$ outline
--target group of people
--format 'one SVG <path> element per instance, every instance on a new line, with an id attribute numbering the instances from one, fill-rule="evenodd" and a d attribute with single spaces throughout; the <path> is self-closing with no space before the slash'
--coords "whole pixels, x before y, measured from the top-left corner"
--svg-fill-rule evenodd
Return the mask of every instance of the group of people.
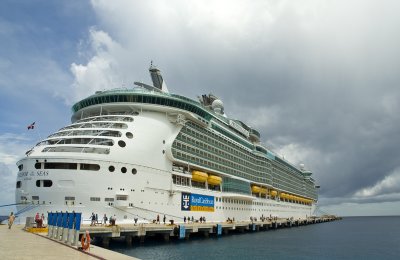
<path id="1" fill-rule="evenodd" d="M 233 216 L 232 220 L 229 216 L 227 219 L 227 223 L 231 223 L 235 222 L 235 218 Z"/>
<path id="2" fill-rule="evenodd" d="M 158 224 L 160 224 L 160 215 L 157 215 L 156 221 L 154 221 Z M 163 218 L 163 222 L 165 225 L 166 221 L 166 217 L 164 214 Z M 135 225 L 137 222 L 137 218 L 135 218 Z"/>
<path id="3" fill-rule="evenodd" d="M 279 217 L 270 215 L 270 217 L 265 217 L 263 214 L 260 218 L 260 222 L 261 221 L 263 222 L 267 220 L 270 221 L 277 220 L 278 218 Z M 252 222 L 255 221 L 256 223 L 257 219 L 256 217 L 250 217 L 250 221 Z"/>
<path id="4" fill-rule="evenodd" d="M 200 217 L 198 221 L 194 219 L 193 215 L 190 219 L 189 215 L 188 217 L 184 216 L 184 222 L 185 224 L 187 220 L 187 223 L 192 222 L 192 223 L 197 222 L 204 223 L 206 222 L 206 218 L 203 216 Z"/>
<path id="5" fill-rule="evenodd" d="M 35 219 L 36 227 L 38 228 L 42 228 L 45 220 L 45 217 L 43 213 L 42 213 L 40 217 L 39 213 L 36 213 Z"/>

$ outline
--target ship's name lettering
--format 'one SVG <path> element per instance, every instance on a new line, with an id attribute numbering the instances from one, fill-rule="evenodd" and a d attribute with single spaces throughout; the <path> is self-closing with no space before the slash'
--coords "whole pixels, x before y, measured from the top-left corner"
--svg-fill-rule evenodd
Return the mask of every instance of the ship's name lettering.
<path id="1" fill-rule="evenodd" d="M 209 199 L 210 198 L 196 197 L 192 196 L 192 204 L 206 204 L 214 206 L 212 205 L 214 205 L 214 201 Z"/>
<path id="2" fill-rule="evenodd" d="M 19 172 L 18 175 L 18 177 L 24 177 L 28 176 L 28 172 Z"/>
<path id="3" fill-rule="evenodd" d="M 49 172 L 47 171 L 37 171 L 37 176 L 48 176 L 49 174 Z"/>

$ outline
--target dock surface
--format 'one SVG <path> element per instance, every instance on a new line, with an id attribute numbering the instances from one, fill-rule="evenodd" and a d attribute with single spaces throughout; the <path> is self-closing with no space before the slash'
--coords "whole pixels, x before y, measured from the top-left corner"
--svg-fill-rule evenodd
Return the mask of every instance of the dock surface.
<path id="1" fill-rule="evenodd" d="M 75 248 L 44 237 L 47 234 L 40 235 L 27 232 L 23 230 L 24 225 L 15 225 L 10 229 L 8 229 L 8 225 L 0 225 L 0 259 L 39 259 L 43 260 L 52 259 L 77 259 L 81 260 L 92 259 L 105 259 L 128 260 L 137 259 L 132 257 L 109 250 L 92 245 L 90 247 L 90 255 L 78 250 Z"/>

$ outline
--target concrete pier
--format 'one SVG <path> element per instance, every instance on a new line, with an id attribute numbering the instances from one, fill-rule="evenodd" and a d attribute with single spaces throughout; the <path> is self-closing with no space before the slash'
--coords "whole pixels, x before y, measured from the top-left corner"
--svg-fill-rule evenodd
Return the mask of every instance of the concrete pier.
<path id="1" fill-rule="evenodd" d="M 24 226 L 20 225 L 15 225 L 10 229 L 8 229 L 8 225 L 0 225 L 0 259 L 39 259 L 43 260 L 52 259 L 106 259 L 129 260 L 137 259 L 116 252 L 92 245 L 90 245 L 90 251 L 87 253 L 79 250 L 75 247 L 68 246 L 62 242 L 53 240 L 46 237 L 47 234 L 35 234 L 27 232 L 23 230 Z"/>
<path id="2" fill-rule="evenodd" d="M 281 218 L 261 221 L 241 221 L 217 223 L 212 222 L 200 223 L 194 223 L 162 224 L 148 223 L 150 224 L 122 224 L 115 226 L 101 226 L 103 225 L 94 226 L 82 225 L 81 227 L 80 234 L 84 234 L 88 230 L 92 237 L 100 238 L 103 242 L 103 246 L 108 247 L 110 239 L 117 237 L 125 237 L 126 243 L 131 245 L 133 237 L 138 237 L 140 242 L 143 243 L 146 237 L 150 237 L 157 236 L 162 238 L 167 243 L 171 238 L 182 239 L 190 239 L 191 234 L 199 234 L 205 237 L 214 236 L 218 236 L 217 231 L 217 226 L 220 225 L 221 229 L 220 235 L 224 234 L 225 235 L 231 232 L 237 232 L 241 233 L 248 232 L 255 232 L 264 231 L 272 229 L 289 228 L 293 226 L 298 226 L 333 221 L 337 219 L 336 217 L 312 217 L 305 219 L 297 219 L 297 220 Z"/>

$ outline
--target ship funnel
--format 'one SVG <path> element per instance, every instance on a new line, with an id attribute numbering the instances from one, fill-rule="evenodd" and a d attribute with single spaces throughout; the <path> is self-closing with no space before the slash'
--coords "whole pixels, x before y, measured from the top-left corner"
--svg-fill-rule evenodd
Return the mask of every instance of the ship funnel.
<path id="1" fill-rule="evenodd" d="M 166 85 L 161 74 L 161 72 L 157 67 L 153 65 L 153 63 L 152 61 L 149 70 L 153 84 L 154 87 L 164 92 L 168 92 L 167 86 Z"/>

